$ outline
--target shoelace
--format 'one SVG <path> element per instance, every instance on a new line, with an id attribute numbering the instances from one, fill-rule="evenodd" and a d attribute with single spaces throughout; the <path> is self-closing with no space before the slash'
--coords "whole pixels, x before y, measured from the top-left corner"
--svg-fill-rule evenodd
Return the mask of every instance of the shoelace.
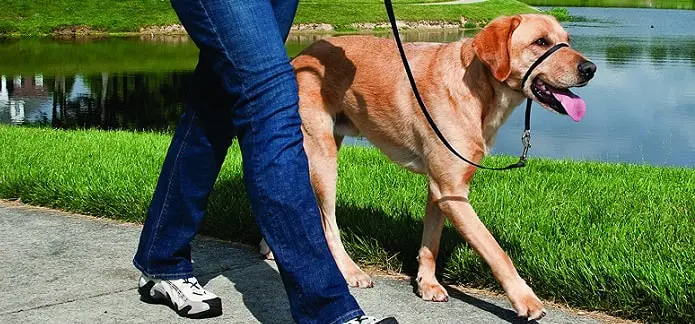
<path id="1" fill-rule="evenodd" d="M 364 315 L 357 318 L 351 320 L 345 323 L 346 324 L 372 324 L 377 322 L 377 319 L 374 317 L 368 316 L 364 316 Z"/>
<path id="2" fill-rule="evenodd" d="M 196 281 L 195 278 L 193 282 L 189 281 L 189 278 L 187 278 L 183 280 L 183 283 L 188 284 L 189 284 L 194 294 L 203 295 L 206 293 L 205 290 L 201 289 L 203 288 L 199 286 L 198 285 L 197 279 Z"/>

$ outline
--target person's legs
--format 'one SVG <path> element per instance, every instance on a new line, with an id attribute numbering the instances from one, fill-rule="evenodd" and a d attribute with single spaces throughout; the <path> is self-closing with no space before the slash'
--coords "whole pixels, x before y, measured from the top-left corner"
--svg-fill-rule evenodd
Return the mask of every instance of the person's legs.
<path id="1" fill-rule="evenodd" d="M 142 233 L 137 253 L 134 259 L 135 266 L 148 276 L 163 279 L 174 279 L 185 278 L 191 275 L 192 271 L 190 252 L 190 242 L 199 229 L 204 213 L 208 196 L 212 189 L 234 135 L 230 107 L 236 99 L 225 93 L 219 75 L 215 74 L 211 65 L 201 57 L 189 84 L 189 90 L 186 97 L 186 110 L 180 119 L 165 159 Z M 297 6 L 297 1 L 272 0 L 272 5 L 281 35 L 283 40 L 287 38 Z M 193 185 L 182 186 L 182 182 Z"/>
<path id="2" fill-rule="evenodd" d="M 222 90 L 219 77 L 213 72 L 211 66 L 201 58 L 190 82 L 186 100 L 186 110 L 179 122 L 165 159 L 164 163 L 140 238 L 139 246 L 133 261 L 135 266 L 147 276 L 160 279 L 178 279 L 190 277 L 192 272 L 190 249 L 190 243 L 200 227 L 209 195 L 212 189 L 234 135 L 230 111 L 223 106 L 233 101 Z"/>
<path id="3" fill-rule="evenodd" d="M 364 314 L 352 296 L 327 247 L 314 195 L 310 185 L 307 161 L 302 147 L 303 141 L 297 104 L 298 100 L 296 80 L 284 47 L 283 39 L 288 33 L 281 30 L 277 20 L 282 20 L 283 28 L 289 30 L 296 3 L 286 12 L 274 11 L 270 0 L 172 0 L 173 5 L 185 27 L 200 49 L 202 58 L 211 63 L 212 68 L 220 77 L 226 93 L 237 100 L 228 109 L 232 110 L 232 118 L 243 156 L 244 176 L 254 215 L 263 235 L 273 250 L 285 285 L 294 319 L 302 323 L 322 323 L 343 322 Z"/>
<path id="4" fill-rule="evenodd" d="M 186 97 L 186 111 L 181 117 L 167 154 L 141 235 L 140 241 L 133 263 L 143 274 L 139 281 L 139 293 L 144 301 L 169 304 L 179 315 L 192 318 L 216 317 L 222 313 L 221 299 L 205 290 L 192 275 L 190 243 L 197 232 L 202 220 L 208 197 L 212 189 L 234 134 L 230 110 L 223 108 L 234 101 L 222 89 L 220 79 L 205 60 L 201 58 L 188 86 L 189 91 Z"/>

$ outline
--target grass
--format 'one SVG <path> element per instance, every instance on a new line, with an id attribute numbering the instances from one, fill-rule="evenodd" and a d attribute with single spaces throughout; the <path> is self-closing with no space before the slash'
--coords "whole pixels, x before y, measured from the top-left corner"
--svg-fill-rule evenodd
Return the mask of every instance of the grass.
<path id="1" fill-rule="evenodd" d="M 545 11 L 545 13 L 553 16 L 559 21 L 568 21 L 572 20 L 572 16 L 569 13 L 568 9 L 566 8 L 560 8 L 557 7 L 553 8 L 548 9 L 550 10 Z"/>
<path id="2" fill-rule="evenodd" d="M 74 26 L 81 26 L 92 30 L 113 33 L 138 32 L 141 27 L 177 24 L 178 20 L 168 1 L 154 0 L 4 0 L 0 12 L 0 34 L 25 35 L 46 35 L 58 30 L 69 30 Z M 490 0 L 483 3 L 439 6 L 422 6 L 414 4 L 436 1 L 432 0 L 401 0 L 394 2 L 396 14 L 400 20 L 418 20 L 458 22 L 461 17 L 477 22 L 486 22 L 500 15 L 536 11 L 528 6 L 515 0 Z M 338 26 L 345 26 L 353 23 L 366 22 L 384 22 L 388 20 L 381 0 L 302 0 L 296 16 L 295 23 L 326 23 Z"/>
<path id="3" fill-rule="evenodd" d="M 516 264 L 521 274 L 540 296 L 585 309 L 600 310 L 624 317 L 650 321 L 691 322 L 695 320 L 695 169 L 533 159 L 526 169 L 507 172 L 479 172 L 473 182 L 470 199 L 484 222 Z M 164 134 L 96 131 L 60 131 L 47 129 L 0 126 L 0 198 L 19 199 L 25 203 L 136 222 L 143 220 L 170 137 Z M 347 147 L 341 151 L 338 192 L 338 219 L 351 254 L 363 263 L 413 273 L 420 240 L 426 188 L 425 178 L 407 172 L 387 160 L 374 149 L 365 147 Z M 224 239 L 257 244 L 259 235 L 250 214 L 242 180 L 238 148 L 232 147 L 211 200 L 203 232 Z M 448 224 L 442 237 L 441 273 L 448 281 L 466 285 L 499 289 L 486 266 Z M 498 156 L 486 159 L 487 164 L 503 165 L 515 158 Z"/>

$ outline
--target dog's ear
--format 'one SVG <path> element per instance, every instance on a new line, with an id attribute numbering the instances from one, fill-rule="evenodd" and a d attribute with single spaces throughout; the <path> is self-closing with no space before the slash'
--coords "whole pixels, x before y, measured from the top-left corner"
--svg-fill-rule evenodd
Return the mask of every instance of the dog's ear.
<path id="1" fill-rule="evenodd" d="M 505 81 L 509 76 L 511 72 L 509 47 L 511 46 L 511 35 L 521 22 L 521 16 L 514 16 L 497 18 L 490 23 L 474 38 L 472 43 L 474 51 L 478 57 L 492 72 L 494 77 L 500 81 Z"/>

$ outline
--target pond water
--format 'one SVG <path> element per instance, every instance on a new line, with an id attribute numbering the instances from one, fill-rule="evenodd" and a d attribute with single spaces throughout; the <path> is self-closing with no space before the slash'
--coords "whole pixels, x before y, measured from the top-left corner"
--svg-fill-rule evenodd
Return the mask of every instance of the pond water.
<path id="1" fill-rule="evenodd" d="M 588 108 L 585 118 L 579 123 L 534 106 L 531 156 L 695 167 L 695 11 L 641 9 L 569 8 L 571 15 L 589 18 L 592 22 L 570 23 L 564 24 L 572 35 L 573 45 L 598 65 L 597 75 L 590 85 L 574 91 L 586 100 Z M 196 61 L 196 48 L 187 37 L 167 37 L 153 38 L 149 37 L 71 40 L 39 39 L 0 40 L 0 119 L 0 123 L 21 124 L 37 124 L 61 128 L 91 128 L 142 130 L 172 130 L 181 111 L 186 82 Z M 494 152 L 517 155 L 520 149 L 520 133 L 523 126 L 523 109 L 517 109 L 500 131 Z M 403 37 L 408 41 L 448 41 L 471 36 L 474 32 L 409 32 Z M 287 48 L 291 56 L 307 45 L 325 36 L 315 35 L 291 35 Z"/>
<path id="2" fill-rule="evenodd" d="M 521 0 L 525 3 L 536 6 L 548 6 L 571 7 L 614 7 L 637 8 L 648 8 L 671 9 L 695 9 L 695 1 L 691 0 Z"/>

